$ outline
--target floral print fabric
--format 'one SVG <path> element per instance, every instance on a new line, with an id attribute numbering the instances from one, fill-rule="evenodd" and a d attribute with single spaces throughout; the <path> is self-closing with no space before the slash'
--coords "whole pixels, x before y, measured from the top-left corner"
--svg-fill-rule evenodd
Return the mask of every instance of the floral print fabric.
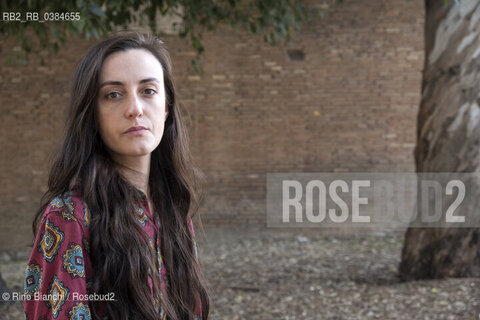
<path id="1" fill-rule="evenodd" d="M 92 269 L 89 248 L 89 212 L 84 202 L 77 191 L 72 191 L 64 196 L 53 199 L 47 207 L 42 217 L 41 224 L 35 240 L 29 260 L 27 264 L 24 285 L 25 294 L 30 296 L 30 300 L 24 299 L 25 319 L 80 319 L 87 320 L 92 318 L 89 301 L 94 293 L 91 291 L 92 279 Z M 152 216 L 145 195 L 143 201 L 136 206 L 137 220 L 148 236 L 148 241 L 156 253 L 158 264 L 158 269 L 161 279 L 161 290 L 160 295 L 166 294 L 166 272 L 163 266 L 160 248 L 159 223 L 158 213 Z M 194 319 L 201 319 L 201 306 L 198 298 L 198 304 Z M 190 231 L 194 237 L 193 223 L 189 218 Z M 165 319 L 165 313 L 160 307 L 160 318 Z M 197 260 L 197 249 L 194 241 L 194 249 Z M 99 311 L 103 317 L 104 312 L 102 306 Z M 102 296 L 107 300 L 114 297 Z M 152 283 L 149 277 L 149 284 L 152 289 Z"/>

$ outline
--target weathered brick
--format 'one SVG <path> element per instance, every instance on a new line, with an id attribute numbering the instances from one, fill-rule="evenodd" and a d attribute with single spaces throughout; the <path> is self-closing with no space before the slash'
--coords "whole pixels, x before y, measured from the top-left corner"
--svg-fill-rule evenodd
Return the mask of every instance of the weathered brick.
<path id="1" fill-rule="evenodd" d="M 200 211 L 206 224 L 265 224 L 265 184 L 266 172 L 414 171 L 413 154 L 423 61 L 423 1 L 394 1 L 364 0 L 327 6 L 327 16 L 314 21 L 295 35 L 293 47 L 281 44 L 274 47 L 264 43 L 262 36 L 235 32 L 223 27 L 214 34 L 204 33 L 203 75 L 195 74 L 189 62 L 196 55 L 189 44 L 172 35 L 165 36 L 164 41 L 171 52 L 180 100 L 188 111 L 191 143 L 195 163 L 206 175 L 205 200 Z M 48 169 L 62 128 L 64 109 L 68 102 L 71 77 L 80 58 L 95 41 L 70 39 L 67 47 L 54 57 L 47 58 L 43 67 L 34 56 L 28 64 L 9 65 L 3 58 L 0 65 L 0 104 L 2 112 L 0 173 L 2 185 L 0 192 L 0 247 L 25 245 L 30 239 L 30 224 L 46 186 Z M 12 39 L 2 39 L 2 56 L 18 54 L 19 48 Z M 304 55 L 304 61 L 291 61 L 286 51 L 299 49 Z M 25 227 L 20 230 L 11 223 Z"/>

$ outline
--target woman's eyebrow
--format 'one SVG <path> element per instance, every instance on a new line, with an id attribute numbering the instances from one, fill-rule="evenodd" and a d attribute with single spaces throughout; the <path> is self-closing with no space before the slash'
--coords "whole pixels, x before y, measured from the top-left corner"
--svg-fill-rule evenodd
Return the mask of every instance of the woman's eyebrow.
<path id="1" fill-rule="evenodd" d="M 152 77 L 154 78 L 147 78 L 139 81 L 140 85 L 141 83 L 152 82 L 156 82 L 160 84 L 161 84 L 160 80 L 156 78 Z"/>
<path id="2" fill-rule="evenodd" d="M 105 81 L 100 85 L 100 89 L 101 88 L 108 85 L 119 85 L 123 86 L 124 84 L 123 82 L 119 81 Z M 140 84 L 150 82 L 156 82 L 160 84 L 161 84 L 160 80 L 159 80 L 156 78 L 147 78 L 139 81 Z"/>

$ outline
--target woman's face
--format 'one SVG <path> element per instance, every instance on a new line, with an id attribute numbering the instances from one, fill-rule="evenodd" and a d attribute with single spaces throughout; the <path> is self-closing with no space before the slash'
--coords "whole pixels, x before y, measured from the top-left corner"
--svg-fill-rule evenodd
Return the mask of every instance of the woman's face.
<path id="1" fill-rule="evenodd" d="M 119 160 L 137 157 L 148 156 L 159 144 L 163 135 L 166 112 L 166 102 L 163 78 L 163 72 L 161 64 L 149 51 L 142 49 L 131 49 L 110 54 L 105 60 L 100 75 L 100 88 L 97 100 L 99 127 L 101 137 L 115 159 Z"/>

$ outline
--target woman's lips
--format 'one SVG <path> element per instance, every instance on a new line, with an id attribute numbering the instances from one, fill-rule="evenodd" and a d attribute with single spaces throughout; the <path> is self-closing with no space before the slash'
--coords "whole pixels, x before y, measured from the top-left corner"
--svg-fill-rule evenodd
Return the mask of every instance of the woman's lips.
<path id="1" fill-rule="evenodd" d="M 137 130 L 129 131 L 124 134 L 131 135 L 135 135 L 144 133 L 144 132 L 148 130 L 145 129 L 139 129 Z"/>
<path id="2" fill-rule="evenodd" d="M 136 135 L 141 134 L 149 130 L 144 127 L 140 126 L 135 126 L 128 129 L 124 132 L 124 134 L 131 135 Z"/>

